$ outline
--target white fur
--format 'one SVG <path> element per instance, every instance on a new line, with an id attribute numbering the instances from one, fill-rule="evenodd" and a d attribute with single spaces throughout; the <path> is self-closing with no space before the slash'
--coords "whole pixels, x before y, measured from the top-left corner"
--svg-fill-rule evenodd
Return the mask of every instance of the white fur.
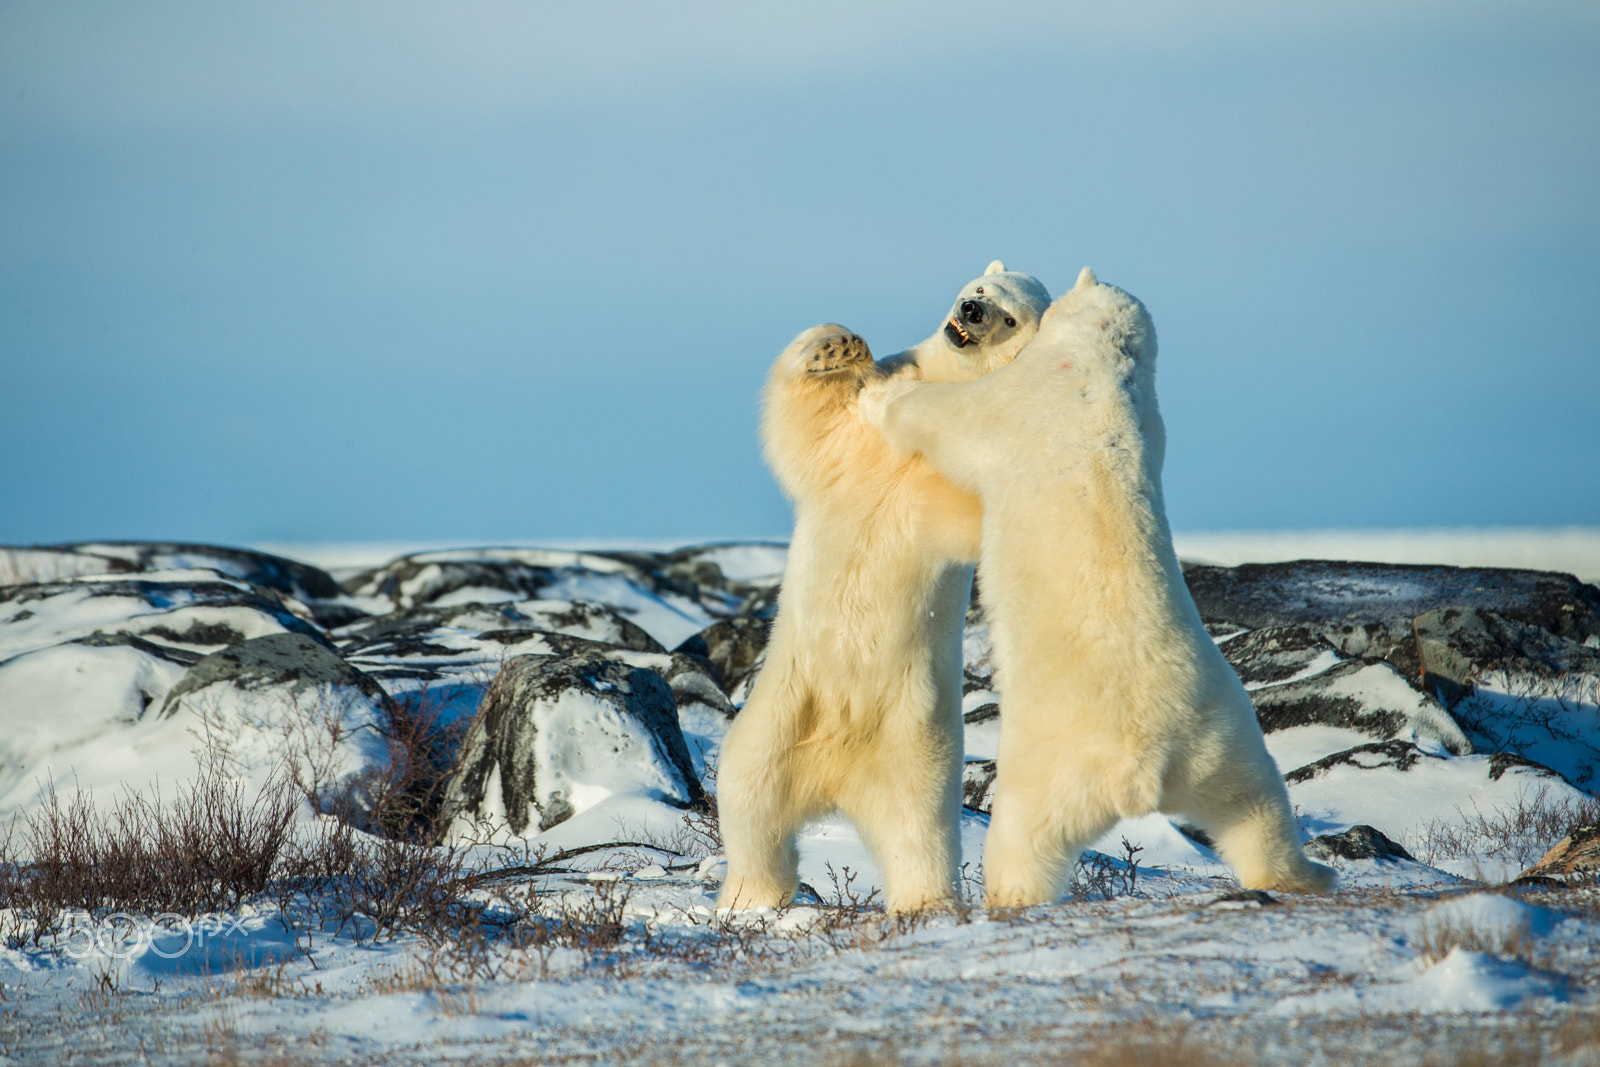
<path id="1" fill-rule="evenodd" d="M 959 817 L 962 746 L 960 640 L 981 522 L 977 498 L 950 485 L 918 457 L 897 455 L 857 416 L 856 399 L 866 383 L 916 379 L 965 381 L 1006 363 L 1032 338 L 1049 297 L 1035 280 L 1000 269 L 964 286 L 951 314 L 979 296 L 1018 323 L 992 344 L 951 345 L 942 331 L 908 351 L 875 364 L 860 339 L 832 323 L 805 331 L 777 358 L 764 396 L 763 438 L 769 463 L 795 507 L 796 523 L 765 663 L 749 699 L 728 733 L 718 772 L 719 810 L 729 867 L 720 903 L 732 907 L 778 906 L 790 899 L 797 885 L 796 831 L 806 822 L 837 809 L 852 819 L 881 866 L 889 909 L 907 911 L 950 903 L 959 869 Z M 860 346 L 858 361 L 818 373 L 816 356 L 846 343 Z"/>
<path id="2" fill-rule="evenodd" d="M 1154 392 L 1155 332 L 1144 307 L 1126 292 L 1098 283 L 1086 267 L 1075 288 L 1047 310 L 1037 337 L 1010 365 L 972 383 L 914 384 L 875 410 L 891 445 L 924 456 L 956 484 L 979 494 L 983 507 L 980 569 L 1003 702 L 996 788 L 984 865 L 988 904 L 1016 907 L 1055 899 L 1079 851 L 1122 818 L 1161 812 L 1183 815 L 1207 831 L 1246 887 L 1323 893 L 1333 886 L 1334 872 L 1305 858 L 1282 778 L 1267 751 L 1247 693 L 1204 629 L 1173 551 L 1160 484 L 1166 436 Z"/>

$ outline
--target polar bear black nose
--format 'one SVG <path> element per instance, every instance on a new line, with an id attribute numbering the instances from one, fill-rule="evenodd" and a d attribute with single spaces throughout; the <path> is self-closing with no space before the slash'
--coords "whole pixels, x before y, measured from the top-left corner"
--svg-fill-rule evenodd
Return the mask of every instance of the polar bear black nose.
<path id="1" fill-rule="evenodd" d="M 982 306 L 976 301 L 969 300 L 961 302 L 960 309 L 964 321 L 974 324 L 982 323 L 984 314 Z"/>

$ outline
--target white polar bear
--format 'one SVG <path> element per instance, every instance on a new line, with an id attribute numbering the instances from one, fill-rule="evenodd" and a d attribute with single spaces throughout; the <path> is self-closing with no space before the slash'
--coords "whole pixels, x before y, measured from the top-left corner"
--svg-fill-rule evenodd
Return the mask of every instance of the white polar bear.
<path id="1" fill-rule="evenodd" d="M 1283 781 L 1265 746 L 1249 697 L 1201 623 L 1173 550 L 1160 483 L 1166 438 L 1154 391 L 1155 331 L 1143 305 L 1122 290 L 1099 284 L 1086 267 L 1073 290 L 1049 307 L 1035 340 L 1009 365 L 972 383 L 891 383 L 865 393 L 859 410 L 897 449 L 922 454 L 942 473 L 983 500 L 980 568 L 1003 704 L 996 787 L 984 860 L 987 904 L 996 908 L 1054 901 L 1079 851 L 1121 819 L 1157 811 L 1185 816 L 1207 831 L 1246 887 L 1324 893 L 1334 886 L 1334 871 L 1305 859 Z"/>
<path id="2" fill-rule="evenodd" d="M 769 464 L 794 505 L 796 521 L 764 667 L 725 740 L 718 772 L 718 801 L 728 869 L 719 903 L 729 907 L 777 907 L 789 900 L 797 887 L 796 833 L 806 822 L 838 809 L 854 822 L 885 875 L 886 907 L 898 913 L 951 902 L 960 864 L 959 821 L 962 758 L 961 635 L 980 527 L 978 499 L 952 486 L 918 457 L 897 455 L 856 414 L 857 395 L 868 382 L 897 379 L 968 380 L 1004 365 L 1032 338 L 1050 298 L 1040 283 L 995 261 L 984 275 L 963 287 L 941 331 L 910 350 L 875 364 L 863 339 L 832 323 L 804 331 L 778 356 L 764 395 L 763 439 Z"/>

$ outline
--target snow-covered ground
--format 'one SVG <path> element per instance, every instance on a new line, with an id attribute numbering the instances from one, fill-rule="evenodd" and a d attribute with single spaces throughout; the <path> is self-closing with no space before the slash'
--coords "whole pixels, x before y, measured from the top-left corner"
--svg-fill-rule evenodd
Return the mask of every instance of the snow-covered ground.
<path id="1" fill-rule="evenodd" d="M 1194 832 L 1160 815 L 1125 821 L 1096 844 L 1063 902 L 1007 915 L 973 910 L 912 921 L 886 918 L 872 899 L 878 874 L 849 824 L 825 819 L 803 835 L 800 903 L 779 913 L 716 914 L 720 857 L 647 739 L 587 778 L 582 752 L 561 754 L 561 811 L 539 794 L 526 833 L 511 833 L 496 777 L 484 821 L 454 815 L 454 860 L 481 879 L 459 890 L 457 929 L 415 923 L 376 937 L 370 924 L 311 912 L 317 893 L 265 893 L 211 915 L 76 912 L 56 935 L 30 940 L 20 897 L 0 906 L 0 1063 L 291 1062 L 1030 1063 L 1131 1047 L 1134 1062 L 1452 1062 L 1467 1048 L 1521 1056 L 1506 1062 L 1600 1062 L 1600 890 L 1505 885 L 1591 804 L 1600 728 L 1594 685 L 1593 601 L 1580 588 L 1566 637 L 1538 629 L 1560 673 L 1513 659 L 1448 708 L 1416 678 L 1403 642 L 1384 656 L 1329 625 L 1217 623 L 1217 640 L 1252 692 L 1305 831 L 1344 878 L 1332 898 L 1251 897 Z M 0 558 L 18 584 L 0 592 L 0 815 L 38 818 L 49 790 L 91 789 L 103 810 L 122 789 L 171 791 L 211 767 L 255 789 L 278 759 L 294 755 L 330 792 L 383 755 L 374 739 L 385 698 L 426 699 L 444 719 L 464 717 L 514 656 L 534 670 L 589 655 L 658 674 L 668 683 L 693 770 L 714 794 L 717 753 L 739 695 L 728 638 L 769 610 L 783 546 L 744 542 L 668 551 L 666 546 L 421 550 L 403 556 L 334 546 L 301 554 L 343 580 L 232 550 L 102 545 L 14 552 Z M 979 900 L 987 783 L 1004 701 L 992 686 L 986 627 L 975 612 L 966 638 L 968 786 L 962 831 L 969 893 Z M 539 707 L 573 729 L 637 730 L 607 684 L 593 691 L 567 688 Z M 1367 827 L 1410 852 L 1347 857 L 1352 827 Z M 313 836 L 331 824 L 303 805 L 294 832 Z M 1573 554 L 1504 562 L 1575 570 Z M 1232 555 L 1187 541 L 1184 554 L 1226 563 Z"/>

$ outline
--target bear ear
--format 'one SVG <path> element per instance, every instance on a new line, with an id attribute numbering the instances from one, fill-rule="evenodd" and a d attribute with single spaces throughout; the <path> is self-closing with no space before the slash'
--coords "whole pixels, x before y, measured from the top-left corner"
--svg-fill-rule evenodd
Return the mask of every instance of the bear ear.
<path id="1" fill-rule="evenodd" d="M 1073 290 L 1081 290 L 1098 284 L 1097 278 L 1090 267 L 1086 266 L 1082 268 Z"/>
<path id="2" fill-rule="evenodd" d="M 996 259 L 990 263 L 984 272 L 984 276 L 1006 272 L 1006 268 L 1002 260 Z"/>

